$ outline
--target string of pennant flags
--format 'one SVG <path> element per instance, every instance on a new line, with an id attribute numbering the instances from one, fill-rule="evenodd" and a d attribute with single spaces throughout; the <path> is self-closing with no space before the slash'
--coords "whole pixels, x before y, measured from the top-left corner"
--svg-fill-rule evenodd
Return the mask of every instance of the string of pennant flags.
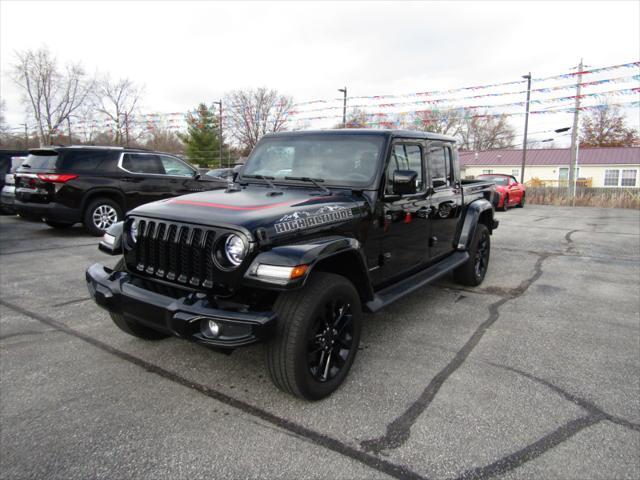
<path id="1" fill-rule="evenodd" d="M 182 127 L 185 121 L 185 114 L 181 112 L 173 113 L 157 113 L 132 115 L 129 120 L 129 127 L 163 125 L 176 125 Z M 434 99 L 432 100 L 422 100 L 411 102 L 402 102 L 373 105 L 353 105 L 349 108 L 358 108 L 375 107 L 380 109 L 391 108 L 413 105 L 437 105 L 451 102 L 451 99 Z M 601 92 L 580 94 L 579 99 L 585 99 L 612 96 L 640 95 L 640 87 L 610 90 Z M 478 109 L 522 107 L 526 105 L 526 101 L 519 101 L 497 104 L 465 105 L 447 109 L 437 109 L 437 111 L 448 111 Z M 562 103 L 577 99 L 576 95 L 565 96 L 542 99 L 533 99 L 528 102 L 532 105 L 538 105 Z M 288 112 L 286 121 L 307 121 L 341 117 L 343 115 L 333 114 L 300 117 L 294 116 L 299 112 Z M 73 124 L 77 126 L 90 125 L 95 128 L 104 128 L 115 127 L 117 123 L 112 120 L 94 120 L 87 122 L 80 121 Z M 635 80 L 640 81 L 640 74 L 630 77 L 622 77 L 626 80 Z M 471 96 L 462 99 L 477 99 L 485 96 Z M 302 112 L 311 113 L 316 110 Z M 229 117 L 223 116 L 223 121 Z M 486 96 L 499 96 L 495 94 Z M 342 106 L 336 109 L 342 110 Z"/>
<path id="2" fill-rule="evenodd" d="M 523 84 L 523 80 L 516 81 L 470 86 L 451 89 L 388 95 L 353 96 L 346 99 L 362 101 L 355 104 L 349 102 L 348 109 L 362 109 L 368 124 L 384 126 L 385 122 L 399 124 L 409 115 L 418 116 L 427 112 L 439 112 L 458 111 L 466 117 L 514 116 L 525 115 L 523 111 L 509 113 L 509 109 L 526 106 L 525 100 L 502 103 L 475 104 L 475 100 L 513 96 L 526 94 L 527 90 L 488 92 L 482 90 Z M 531 116 L 561 113 L 572 113 L 576 109 L 562 104 L 579 99 L 596 100 L 597 104 L 582 106 L 580 110 L 585 110 L 602 108 L 604 97 L 639 96 L 640 86 L 631 88 L 625 87 L 602 92 L 583 93 L 578 97 L 574 95 L 539 98 L 542 95 L 576 88 L 576 83 L 557 85 L 545 86 L 531 89 L 531 93 L 538 98 L 530 99 L 529 103 L 539 109 L 530 112 Z M 327 100 L 314 100 L 297 103 L 283 114 L 290 128 L 305 122 L 342 119 L 343 98 Z M 185 112 L 154 112 L 131 115 L 124 124 L 129 128 L 150 132 L 160 129 L 173 130 L 185 130 L 191 115 L 197 114 L 196 110 Z M 620 69 L 640 67 L 640 61 L 567 73 L 532 79 L 532 82 L 546 82 L 552 80 L 573 79 L 578 75 L 596 74 Z M 118 125 L 113 119 L 102 118 L 89 120 L 72 121 L 73 132 L 86 133 L 98 130 L 115 131 Z M 640 74 L 595 79 L 581 82 L 581 88 L 587 88 L 609 84 L 640 83 Z M 626 108 L 637 107 L 639 102 L 635 101 L 615 103 Z M 232 118 L 223 114 L 222 119 L 223 125 L 228 124 Z M 324 104 L 312 109 L 300 108 L 315 104 Z M 498 108 L 501 112 L 476 112 Z M 465 96 L 451 96 L 460 92 Z M 473 91 L 472 95 L 463 94 Z M 339 105 L 331 104 L 340 101 Z M 65 130 L 61 125 L 60 132 Z"/>
<path id="3" fill-rule="evenodd" d="M 447 95 L 472 90 L 478 90 L 522 84 L 526 82 L 524 79 L 515 81 L 463 87 L 452 89 L 396 94 L 361 96 L 353 96 L 347 97 L 347 100 L 360 100 L 364 99 L 373 100 L 387 99 L 405 97 L 441 95 Z M 626 68 L 640 67 L 640 62 L 632 62 L 628 63 L 579 71 L 545 77 L 533 78 L 531 82 L 540 82 L 554 80 L 574 78 L 580 74 L 585 75 Z M 313 100 L 294 104 L 294 107 L 296 107 L 318 103 L 326 103 L 338 101 L 342 101 L 343 98 Z M 571 86 L 575 87 L 575 83 Z"/>

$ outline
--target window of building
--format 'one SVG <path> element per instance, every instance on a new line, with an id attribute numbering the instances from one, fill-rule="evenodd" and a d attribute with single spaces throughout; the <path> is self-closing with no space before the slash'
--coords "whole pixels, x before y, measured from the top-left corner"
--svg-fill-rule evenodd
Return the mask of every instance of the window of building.
<path id="1" fill-rule="evenodd" d="M 483 176 L 485 174 L 493 174 L 494 172 L 494 170 L 490 169 L 486 169 L 482 171 Z"/>
<path id="2" fill-rule="evenodd" d="M 636 185 L 637 170 L 622 170 L 622 173 L 620 186 L 627 187 L 635 187 Z"/>
<path id="3" fill-rule="evenodd" d="M 619 182 L 619 180 L 620 170 L 614 169 L 607 169 L 606 171 L 605 169 L 604 182 L 604 186 L 618 186 Z"/>
<path id="4" fill-rule="evenodd" d="M 511 175 L 515 177 L 518 177 L 520 173 L 520 170 L 518 169 L 512 169 Z"/>

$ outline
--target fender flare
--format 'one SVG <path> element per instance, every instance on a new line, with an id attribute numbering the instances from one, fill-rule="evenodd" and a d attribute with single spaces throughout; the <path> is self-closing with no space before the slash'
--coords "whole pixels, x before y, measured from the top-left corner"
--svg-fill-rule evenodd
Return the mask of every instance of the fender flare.
<path id="1" fill-rule="evenodd" d="M 474 236 L 477 225 L 479 223 L 481 215 L 485 212 L 490 211 L 490 220 L 489 229 L 491 234 L 493 229 L 497 228 L 497 221 L 494 220 L 494 209 L 492 203 L 485 199 L 477 199 L 469 204 L 464 215 L 464 221 L 461 228 L 457 244 L 457 250 L 468 250 L 470 243 Z"/>
<path id="2" fill-rule="evenodd" d="M 361 244 L 357 239 L 341 236 L 329 236 L 311 239 L 307 242 L 298 244 L 277 246 L 256 256 L 244 274 L 243 285 L 272 290 L 291 290 L 303 287 L 313 272 L 323 268 L 323 263 L 331 261 L 341 261 L 348 260 L 353 268 L 346 270 L 348 276 L 360 294 L 363 303 L 373 297 L 373 290 L 366 265 L 366 258 Z M 308 269 L 302 277 L 282 284 L 271 283 L 257 277 L 256 273 L 259 264 L 288 267 L 292 267 L 300 265 L 308 265 Z"/>
<path id="3" fill-rule="evenodd" d="M 101 251 L 110 255 L 117 255 L 123 253 L 122 242 L 122 238 L 124 226 L 124 222 L 120 221 L 115 223 L 108 228 L 99 243 L 98 247 Z M 107 236 L 113 237 L 112 243 L 107 241 Z"/>
<path id="4" fill-rule="evenodd" d="M 91 199 L 98 197 L 102 194 L 106 194 L 108 195 L 117 197 L 119 199 L 118 202 L 122 208 L 124 213 L 126 210 L 126 199 L 125 195 L 122 191 L 115 188 L 103 187 L 96 187 L 88 190 L 84 195 L 82 199 L 81 206 L 81 211 L 84 212 Z"/>

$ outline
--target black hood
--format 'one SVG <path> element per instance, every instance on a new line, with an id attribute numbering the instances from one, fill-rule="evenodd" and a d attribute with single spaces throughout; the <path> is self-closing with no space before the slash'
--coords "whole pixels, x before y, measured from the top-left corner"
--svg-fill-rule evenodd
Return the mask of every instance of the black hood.
<path id="1" fill-rule="evenodd" d="M 237 191 L 217 190 L 191 194 L 150 203 L 134 209 L 129 215 L 179 222 L 237 229 L 252 235 L 258 228 L 265 228 L 269 237 L 286 235 L 298 231 L 330 228 L 360 217 L 367 210 L 365 198 L 350 191 L 341 191 L 326 195 L 318 195 L 318 191 L 305 188 L 285 188 L 277 190 L 255 185 L 250 185 Z M 283 193 L 274 195 L 275 191 Z"/>

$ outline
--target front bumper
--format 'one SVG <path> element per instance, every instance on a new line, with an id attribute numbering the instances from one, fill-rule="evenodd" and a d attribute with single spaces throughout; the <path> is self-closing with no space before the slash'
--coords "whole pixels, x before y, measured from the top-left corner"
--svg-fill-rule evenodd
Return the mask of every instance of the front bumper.
<path id="1" fill-rule="evenodd" d="M 220 308 L 201 293 L 190 293 L 180 298 L 176 298 L 151 291 L 133 283 L 133 276 L 126 272 L 114 271 L 99 264 L 94 264 L 86 270 L 86 279 L 89 292 L 99 306 L 156 330 L 175 335 L 182 338 L 213 347 L 232 348 L 247 345 L 266 339 L 272 333 L 276 320 L 276 315 L 272 312 L 239 311 Z M 215 339 L 208 336 L 201 330 L 201 323 L 213 320 L 222 326 L 220 334 Z"/>

